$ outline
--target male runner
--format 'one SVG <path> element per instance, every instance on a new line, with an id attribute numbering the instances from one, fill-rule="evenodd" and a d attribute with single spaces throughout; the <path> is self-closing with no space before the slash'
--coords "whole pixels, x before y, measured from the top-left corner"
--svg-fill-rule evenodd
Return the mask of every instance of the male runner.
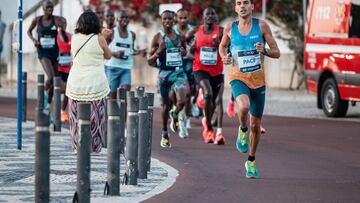
<path id="1" fill-rule="evenodd" d="M 223 111 L 222 98 L 224 87 L 223 63 L 218 52 L 218 48 L 220 40 L 223 34 L 223 28 L 217 24 L 217 15 L 215 9 L 211 8 L 206 8 L 203 13 L 204 24 L 191 30 L 186 38 L 195 38 L 192 48 L 195 54 L 195 59 L 193 63 L 193 69 L 197 83 L 199 84 L 203 92 L 205 117 L 204 116 L 203 128 L 204 126 L 203 135 L 205 143 L 225 144 L 225 139 L 222 134 L 222 125 Z M 216 106 L 217 108 L 217 127 L 216 137 L 212 127 L 211 120 L 214 113 Z"/>
<path id="2" fill-rule="evenodd" d="M 195 101 L 196 91 L 196 85 L 194 75 L 192 68 L 194 57 L 192 54 L 190 54 L 189 46 L 187 46 L 187 54 L 183 59 L 183 67 L 188 79 L 189 87 L 189 91 L 187 94 L 187 99 L 185 107 L 186 116 L 186 127 L 189 128 L 191 127 L 190 123 L 190 119 L 189 116 L 195 116 L 195 117 L 199 116 L 200 111 L 199 110 L 197 106 Z M 187 35 L 193 26 L 189 24 L 189 13 L 186 9 L 182 8 L 177 11 L 176 15 L 176 19 L 177 23 L 174 27 L 175 32 L 180 35 L 184 37 Z"/>
<path id="3" fill-rule="evenodd" d="M 112 99 L 116 99 L 117 95 L 117 87 L 123 87 L 129 91 L 131 87 L 131 71 L 133 64 L 133 55 L 138 53 L 134 49 L 134 43 L 136 36 L 134 32 L 128 30 L 129 16 L 127 12 L 124 10 L 118 14 L 117 19 L 118 25 L 113 28 L 113 39 L 109 45 L 112 55 L 111 59 L 105 62 L 105 70 L 107 78 L 109 83 L 110 89 L 110 95 Z"/>
<path id="4" fill-rule="evenodd" d="M 228 65 L 234 62 L 235 66 L 229 71 L 229 78 L 235 100 L 239 108 L 238 112 L 238 116 L 240 124 L 238 136 L 236 144 L 237 149 L 242 153 L 248 152 L 249 148 L 249 131 L 250 129 L 250 149 L 248 159 L 245 163 L 246 177 L 251 178 L 257 178 L 259 175 L 255 162 L 255 154 L 260 138 L 260 127 L 265 101 L 265 76 L 263 64 L 264 55 L 273 58 L 280 58 L 280 52 L 273 36 L 269 26 L 265 21 L 258 19 L 252 17 L 252 12 L 254 8 L 253 0 L 235 0 L 235 10 L 238 15 L 238 20 L 227 24 L 219 48 L 223 63 Z M 247 119 L 250 110 L 250 128 L 248 130 Z M 226 52 L 230 43 L 230 53 Z M 265 48 L 265 43 L 267 43 L 270 49 Z"/>
<path id="5" fill-rule="evenodd" d="M 167 129 L 167 124 L 170 113 L 171 122 L 170 126 L 172 131 L 175 132 L 185 130 L 179 123 L 178 119 L 184 122 L 184 116 L 178 115 L 184 106 L 186 98 L 186 93 L 188 90 L 187 78 L 183 68 L 183 61 L 182 57 L 186 55 L 185 47 L 186 47 L 184 39 L 177 35 L 173 29 L 174 19 L 174 14 L 172 11 L 166 10 L 161 15 L 163 29 L 152 38 L 150 56 L 148 60 L 149 65 L 154 65 L 158 59 L 159 77 L 158 75 L 160 92 L 162 99 L 162 120 L 163 122 L 162 137 L 160 145 L 165 148 L 170 148 L 171 146 Z M 176 109 L 170 110 L 170 105 L 169 92 L 171 91 L 175 92 L 176 100 Z"/>
<path id="6" fill-rule="evenodd" d="M 113 30 L 115 27 L 116 26 L 115 21 L 115 16 L 113 11 L 109 10 L 107 10 L 105 14 L 105 18 L 106 28 L 111 29 L 109 30 Z"/>
<path id="7" fill-rule="evenodd" d="M 34 18 L 29 27 L 27 33 L 30 39 L 33 41 L 34 45 L 37 49 L 38 57 L 42 66 L 47 77 L 45 84 L 45 89 L 47 92 L 48 100 L 45 106 L 49 106 L 51 104 L 53 93 L 53 78 L 58 75 L 57 66 L 59 53 L 59 49 L 56 38 L 57 40 L 58 28 L 61 32 L 65 32 L 66 24 L 65 18 L 58 16 L 53 15 L 54 5 L 51 0 L 47 0 L 43 2 L 42 6 L 44 14 L 40 16 Z M 37 38 L 34 37 L 32 33 L 36 26 Z"/>

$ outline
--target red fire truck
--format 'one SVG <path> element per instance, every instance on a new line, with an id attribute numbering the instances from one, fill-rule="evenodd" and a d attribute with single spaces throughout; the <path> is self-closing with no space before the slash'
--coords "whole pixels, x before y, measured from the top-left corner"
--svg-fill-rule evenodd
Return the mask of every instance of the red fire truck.
<path id="1" fill-rule="evenodd" d="M 345 116 L 350 102 L 354 105 L 360 100 L 360 0 L 309 0 L 307 15 L 307 23 L 305 31 L 305 51 L 304 55 L 306 82 L 307 88 L 310 93 L 317 95 L 317 107 L 322 108 L 325 114 L 330 117 L 340 117 Z"/>

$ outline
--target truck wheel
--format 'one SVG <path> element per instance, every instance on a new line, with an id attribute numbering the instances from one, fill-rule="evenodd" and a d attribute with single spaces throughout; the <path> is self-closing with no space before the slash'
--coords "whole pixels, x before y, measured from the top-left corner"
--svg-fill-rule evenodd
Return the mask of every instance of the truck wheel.
<path id="1" fill-rule="evenodd" d="M 342 117 L 346 115 L 348 108 L 348 106 L 349 102 L 345 100 L 341 100 L 337 87 L 335 80 L 333 78 L 330 78 L 326 79 L 322 86 L 321 91 L 321 99 L 323 110 L 326 116 L 331 117 Z"/>

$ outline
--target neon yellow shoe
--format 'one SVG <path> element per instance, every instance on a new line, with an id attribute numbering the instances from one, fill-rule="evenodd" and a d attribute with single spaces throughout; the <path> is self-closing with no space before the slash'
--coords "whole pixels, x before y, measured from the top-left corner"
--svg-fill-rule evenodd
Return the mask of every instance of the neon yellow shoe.
<path id="1" fill-rule="evenodd" d="M 248 134 L 249 130 L 248 130 L 245 132 L 242 131 L 240 127 L 240 125 L 238 131 L 238 136 L 236 142 L 236 147 L 240 153 L 244 153 L 248 152 L 249 146 L 249 136 Z"/>

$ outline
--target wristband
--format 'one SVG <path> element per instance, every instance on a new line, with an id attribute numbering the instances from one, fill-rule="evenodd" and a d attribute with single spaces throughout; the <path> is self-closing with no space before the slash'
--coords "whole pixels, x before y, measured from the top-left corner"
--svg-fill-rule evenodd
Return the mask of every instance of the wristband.
<path id="1" fill-rule="evenodd" d="M 264 48 L 264 50 L 263 55 L 268 56 L 268 52 L 266 48 Z"/>

